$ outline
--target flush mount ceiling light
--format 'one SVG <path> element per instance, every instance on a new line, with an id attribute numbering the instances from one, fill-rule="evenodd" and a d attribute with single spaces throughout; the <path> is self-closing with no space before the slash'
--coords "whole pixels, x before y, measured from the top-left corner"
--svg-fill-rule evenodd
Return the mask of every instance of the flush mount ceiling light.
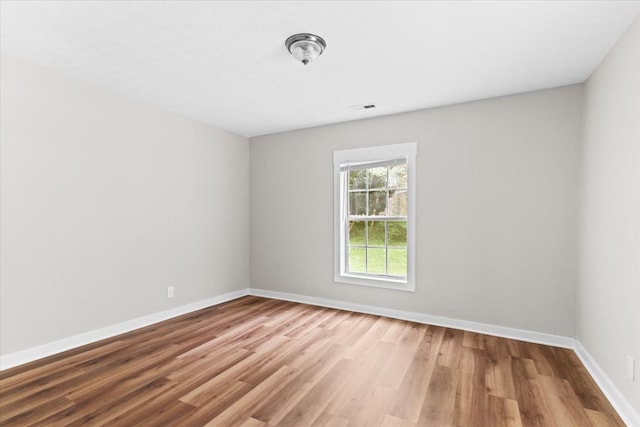
<path id="1" fill-rule="evenodd" d="M 286 41 L 285 45 L 293 57 L 305 65 L 314 60 L 321 55 L 326 47 L 326 42 L 319 36 L 307 33 L 301 33 L 290 36 Z"/>

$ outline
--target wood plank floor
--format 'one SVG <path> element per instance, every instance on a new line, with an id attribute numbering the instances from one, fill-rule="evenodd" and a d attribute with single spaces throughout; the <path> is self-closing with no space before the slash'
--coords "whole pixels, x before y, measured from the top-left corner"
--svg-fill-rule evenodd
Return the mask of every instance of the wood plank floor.
<path id="1" fill-rule="evenodd" d="M 624 426 L 622 422 L 573 351 L 445 328 L 374 316 L 255 297 L 244 297 L 0 373 L 0 425 L 15 426 L 35 425 L 194 426 L 428 426 Z"/>

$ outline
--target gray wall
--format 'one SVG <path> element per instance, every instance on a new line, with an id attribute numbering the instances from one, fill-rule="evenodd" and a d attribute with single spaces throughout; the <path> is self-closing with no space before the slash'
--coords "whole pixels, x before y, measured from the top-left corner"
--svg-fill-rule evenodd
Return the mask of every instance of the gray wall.
<path id="1" fill-rule="evenodd" d="M 585 85 L 584 106 L 584 139 L 582 185 L 580 259 L 580 283 L 578 288 L 577 321 L 577 337 L 588 351 L 633 407 L 640 414 L 640 319 L 640 20 L 637 20 L 603 61 Z M 625 376 L 626 355 L 636 358 L 636 383 Z"/>
<path id="2" fill-rule="evenodd" d="M 575 291 L 577 283 L 577 219 L 581 101 L 581 85 L 566 87 L 374 119 L 258 137 L 251 140 L 251 287 L 444 316 L 573 337 L 575 332 Z M 417 292 L 411 293 L 333 283 L 333 235 L 332 154 L 333 150 L 417 141 Z"/>
<path id="3" fill-rule="evenodd" d="M 1 72 L 1 170 L 0 347 L 3 355 L 116 323 L 248 287 L 249 273 L 249 143 L 247 139 L 123 97 L 110 91 L 63 76 L 13 58 L 3 57 Z M 175 299 L 166 299 L 166 286 L 175 286 Z"/>

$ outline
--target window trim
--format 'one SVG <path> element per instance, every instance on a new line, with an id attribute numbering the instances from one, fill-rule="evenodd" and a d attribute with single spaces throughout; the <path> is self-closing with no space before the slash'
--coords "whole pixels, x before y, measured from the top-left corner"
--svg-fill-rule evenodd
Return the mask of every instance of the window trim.
<path id="1" fill-rule="evenodd" d="M 333 155 L 334 169 L 334 282 L 343 283 L 415 292 L 415 243 L 416 169 L 417 142 L 335 151 Z M 388 162 L 401 156 L 407 156 L 407 257 L 407 280 L 363 274 L 350 274 L 345 271 L 345 255 L 346 245 L 342 206 L 344 186 L 341 181 L 341 165 L 349 163 Z"/>

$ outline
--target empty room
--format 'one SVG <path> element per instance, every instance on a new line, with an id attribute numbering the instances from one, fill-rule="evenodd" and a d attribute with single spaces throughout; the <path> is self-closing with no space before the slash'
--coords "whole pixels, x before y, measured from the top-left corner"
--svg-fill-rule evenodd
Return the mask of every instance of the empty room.
<path id="1" fill-rule="evenodd" d="M 640 426 L 640 1 L 0 1 L 0 426 L 241 426 L 245 427 Z"/>

